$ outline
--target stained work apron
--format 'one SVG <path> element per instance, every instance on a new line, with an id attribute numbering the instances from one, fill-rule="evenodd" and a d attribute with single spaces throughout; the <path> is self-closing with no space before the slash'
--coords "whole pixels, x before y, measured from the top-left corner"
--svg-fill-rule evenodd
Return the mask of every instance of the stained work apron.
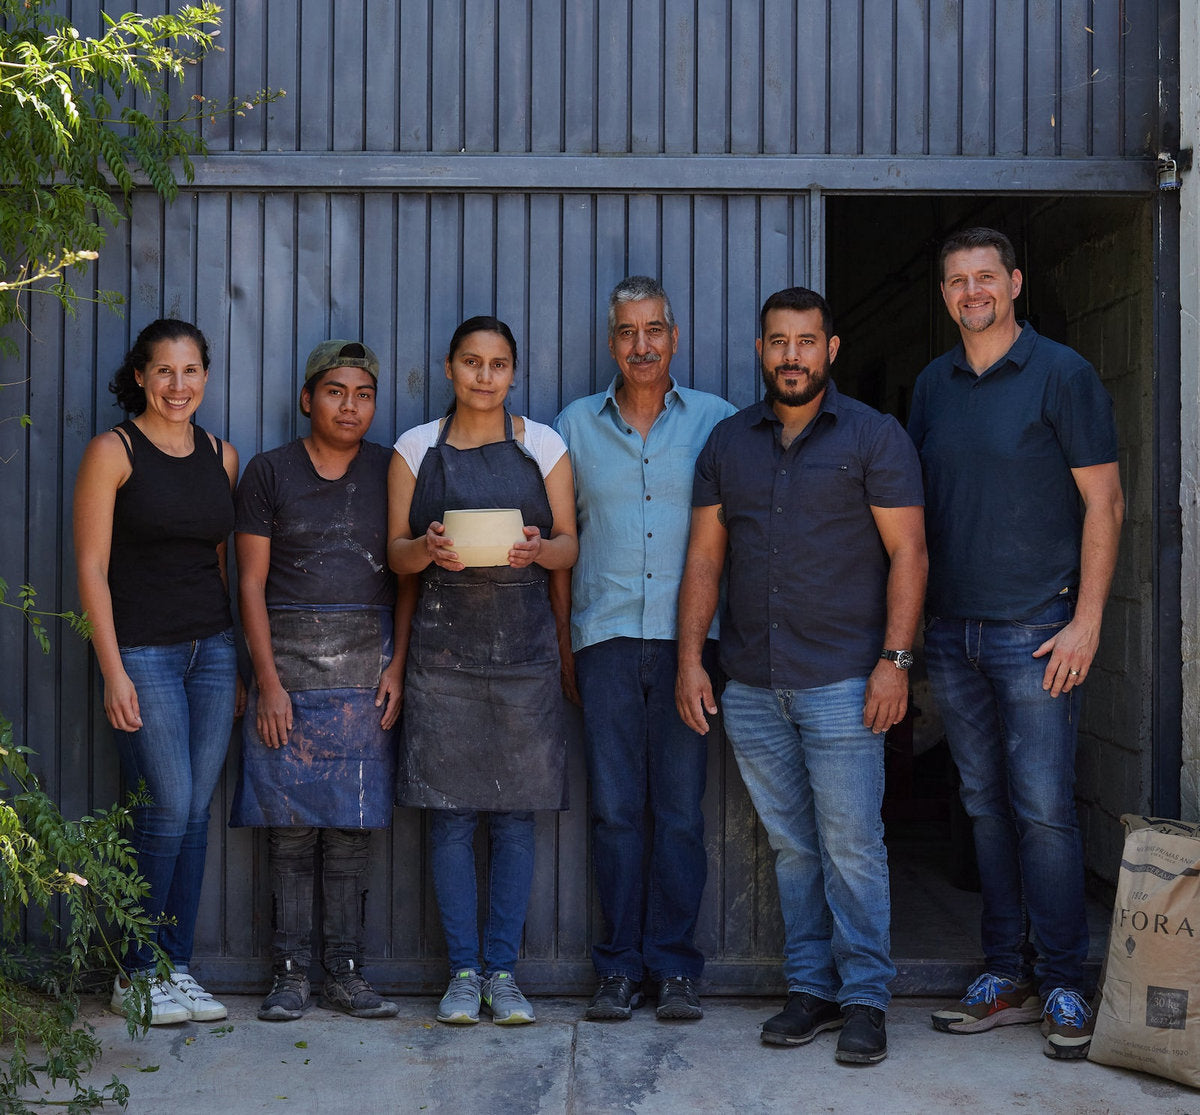
<path id="1" fill-rule="evenodd" d="M 557 642 L 548 595 L 548 574 L 542 567 L 481 567 L 452 572 L 431 564 L 423 573 L 408 653 L 398 799 L 405 806 L 503 811 L 566 808 L 565 740 Z M 454 417 L 447 417 L 436 445 L 428 450 L 419 469 L 410 514 L 412 537 L 419 537 L 449 509 L 519 507 L 526 525 L 538 525 L 544 539 L 550 536 L 552 513 L 538 463 L 513 436 L 511 417 L 506 413 L 506 440 L 462 451 L 445 443 Z"/>
<path id="2" fill-rule="evenodd" d="M 392 656 L 394 617 L 391 606 L 331 606 L 273 608 L 269 610 L 273 651 L 278 675 L 292 702 L 293 727 L 283 748 L 267 748 L 257 731 L 257 686 L 250 695 L 243 723 L 242 771 L 231 813 L 231 826 L 304 826 L 350 828 L 387 828 L 391 821 L 396 763 L 394 730 L 380 728 L 381 710 L 374 703 L 381 672 Z"/>

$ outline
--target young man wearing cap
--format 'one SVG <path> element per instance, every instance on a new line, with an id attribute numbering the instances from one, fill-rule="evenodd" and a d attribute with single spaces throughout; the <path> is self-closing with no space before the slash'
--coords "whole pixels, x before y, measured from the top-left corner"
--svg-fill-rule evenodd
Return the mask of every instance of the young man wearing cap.
<path id="1" fill-rule="evenodd" d="M 311 424 L 308 435 L 252 459 L 236 490 L 236 528 L 241 616 L 256 680 L 244 719 L 242 770 L 230 824 L 269 827 L 269 874 L 272 890 L 274 983 L 257 1016 L 266 1021 L 295 1021 L 307 1010 L 316 849 L 320 846 L 324 985 L 321 1005 L 361 1018 L 391 1017 L 398 1011 L 363 979 L 361 934 L 370 830 L 386 828 L 391 820 L 395 761 L 393 728 L 399 716 L 409 615 L 386 558 L 388 448 L 364 440 L 375 412 L 378 359 L 362 342 L 332 340 L 320 343 L 308 358 L 299 403 Z"/>

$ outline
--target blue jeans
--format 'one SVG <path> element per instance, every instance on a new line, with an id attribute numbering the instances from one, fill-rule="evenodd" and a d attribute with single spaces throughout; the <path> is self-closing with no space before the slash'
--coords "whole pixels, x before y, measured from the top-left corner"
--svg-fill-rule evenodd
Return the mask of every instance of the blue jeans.
<path id="1" fill-rule="evenodd" d="M 962 802 L 972 820 L 983 900 L 981 941 L 988 972 L 1014 979 L 1028 978 L 1030 969 L 1023 951 L 1026 909 L 1041 953 L 1035 972 L 1041 994 L 1059 986 L 1081 990 L 1088 947 L 1082 847 L 1074 800 L 1075 762 L 1079 700 L 1075 689 L 1054 699 L 1041 686 L 1047 658 L 1033 659 L 1032 651 L 1070 620 L 1074 603 L 1064 596 L 1024 622 L 931 618 L 925 632 L 925 653 L 933 692 L 944 721 L 951 752 L 960 773 Z"/>
<path id="2" fill-rule="evenodd" d="M 157 942 L 177 968 L 189 964 L 206 857 L 210 802 L 226 757 L 235 707 L 236 661 L 232 629 L 203 639 L 170 645 L 120 647 L 122 663 L 137 691 L 142 727 L 135 733 L 113 732 L 126 782 L 131 790 L 143 779 L 152 803 L 134 808 L 132 842 L 137 853 L 138 871 L 150 886 L 142 906 L 149 917 L 174 919 L 158 928 Z M 129 971 L 143 970 L 153 965 L 153 953 L 145 946 L 128 951 L 123 962 Z"/>
<path id="3" fill-rule="evenodd" d="M 790 991 L 802 991 L 843 1005 L 862 1004 L 886 1010 L 890 1000 L 888 985 L 896 971 L 890 959 L 890 901 L 888 867 L 880 812 L 884 787 L 884 738 L 862 725 L 866 678 L 853 678 L 825 686 L 795 690 L 775 690 L 728 682 L 722 700 L 723 719 L 744 781 L 776 855 L 776 874 L 785 929 L 784 971 Z"/>
<path id="4" fill-rule="evenodd" d="M 469 810 L 431 810 L 431 860 L 435 889 L 452 973 L 467 969 L 482 971 L 485 976 L 500 971 L 513 972 L 517 960 L 532 881 L 534 858 L 534 814 L 528 811 L 492 812 L 489 816 L 490 856 L 487 911 L 481 969 L 477 906 L 477 886 L 473 840 L 480 814 Z"/>
<path id="5" fill-rule="evenodd" d="M 693 942 L 707 871 L 701 804 L 706 786 L 707 740 L 688 729 L 677 713 L 674 696 L 678 649 L 674 641 L 619 638 L 584 647 L 575 656 L 577 684 L 583 703 L 587 765 L 590 785 L 592 855 L 596 885 L 608 935 L 591 949 L 594 966 L 599 975 L 620 974 L 639 982 L 647 972 L 654 981 L 673 976 L 700 977 L 705 959 Z M 708 644 L 704 661 L 713 676 L 715 644 Z"/>

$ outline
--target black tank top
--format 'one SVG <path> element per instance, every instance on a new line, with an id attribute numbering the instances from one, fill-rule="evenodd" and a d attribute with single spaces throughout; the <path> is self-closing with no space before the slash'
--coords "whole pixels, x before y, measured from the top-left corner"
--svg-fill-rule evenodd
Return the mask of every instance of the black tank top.
<path id="1" fill-rule="evenodd" d="M 108 578 L 118 645 L 166 645 L 208 637 L 232 626 L 229 598 L 220 575 L 216 546 L 227 540 L 234 523 L 233 499 L 219 448 L 215 451 L 209 437 L 197 424 L 194 428 L 194 452 L 181 459 L 163 453 L 128 419 L 117 428 L 125 433 L 133 473 L 116 494 Z"/>

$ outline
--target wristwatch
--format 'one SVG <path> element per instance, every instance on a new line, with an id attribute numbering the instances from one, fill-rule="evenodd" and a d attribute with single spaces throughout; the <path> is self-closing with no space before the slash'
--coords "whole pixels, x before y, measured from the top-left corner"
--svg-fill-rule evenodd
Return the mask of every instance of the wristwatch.
<path id="1" fill-rule="evenodd" d="M 880 656 L 881 660 L 885 659 L 893 662 L 897 669 L 904 670 L 910 669 L 913 665 L 915 661 L 914 656 L 910 650 L 888 650 L 884 649 Z"/>

